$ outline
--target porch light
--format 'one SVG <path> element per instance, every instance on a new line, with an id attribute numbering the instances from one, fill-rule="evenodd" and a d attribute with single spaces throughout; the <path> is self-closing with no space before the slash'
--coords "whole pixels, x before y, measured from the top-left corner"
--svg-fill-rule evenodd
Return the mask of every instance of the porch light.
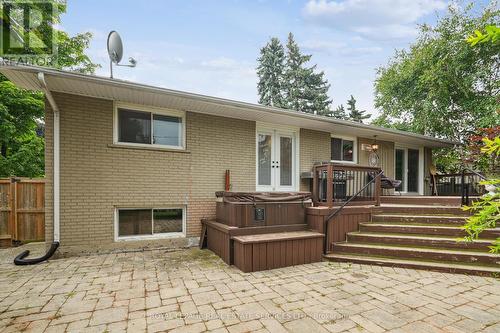
<path id="1" fill-rule="evenodd" d="M 371 148 L 373 152 L 377 152 L 379 148 L 379 146 L 376 140 L 376 134 L 374 137 L 374 141 L 371 145 Z"/>

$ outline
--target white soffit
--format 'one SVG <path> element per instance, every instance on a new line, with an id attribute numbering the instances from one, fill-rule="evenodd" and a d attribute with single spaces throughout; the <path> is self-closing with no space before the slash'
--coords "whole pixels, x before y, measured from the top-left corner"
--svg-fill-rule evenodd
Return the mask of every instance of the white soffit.
<path id="1" fill-rule="evenodd" d="M 382 140 L 429 147 L 444 147 L 451 146 L 458 143 L 416 134 L 319 116 L 288 110 L 189 93 L 145 85 L 114 79 L 35 67 L 0 67 L 0 71 L 19 87 L 34 90 L 41 90 L 36 76 L 38 72 L 44 72 L 47 84 L 51 91 L 72 94 L 87 96 L 143 105 L 176 109 L 213 115 L 261 122 L 274 123 L 327 132 L 368 138 L 372 138 L 376 135 L 378 140 Z"/>

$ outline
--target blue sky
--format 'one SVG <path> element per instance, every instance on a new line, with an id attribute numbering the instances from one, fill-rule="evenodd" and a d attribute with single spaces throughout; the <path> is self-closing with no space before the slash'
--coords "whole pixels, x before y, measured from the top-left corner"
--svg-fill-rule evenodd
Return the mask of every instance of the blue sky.
<path id="1" fill-rule="evenodd" d="M 106 43 L 107 34 L 111 30 L 118 30 L 124 42 L 124 60 L 131 56 L 138 60 L 137 68 L 119 68 L 114 72 L 117 78 L 169 88 L 257 103 L 255 66 L 260 49 L 273 35 L 285 41 L 288 32 L 293 32 L 303 51 L 313 55 L 312 60 L 325 74 L 331 84 L 330 93 L 334 106 L 344 103 L 352 93 L 358 101 L 360 107 L 374 113 L 373 98 L 373 85 L 376 68 L 386 64 L 396 49 L 405 48 L 416 37 L 418 23 L 434 23 L 437 15 L 445 13 L 447 4 L 445 0 L 320 0 L 301 1 L 289 0 L 226 0 L 168 1 L 88 0 L 82 1 L 68 0 L 68 11 L 62 18 L 62 28 L 72 34 L 85 31 L 93 31 L 94 37 L 89 53 L 93 61 L 102 65 L 96 74 L 107 76 L 109 71 Z"/>

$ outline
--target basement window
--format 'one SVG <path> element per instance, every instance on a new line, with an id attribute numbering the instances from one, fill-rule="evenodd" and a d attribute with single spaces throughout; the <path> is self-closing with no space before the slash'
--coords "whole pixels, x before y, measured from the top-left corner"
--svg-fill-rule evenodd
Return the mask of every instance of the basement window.
<path id="1" fill-rule="evenodd" d="M 185 128 L 184 113 L 179 111 L 171 110 L 148 110 L 147 108 L 129 107 L 124 107 L 116 108 L 115 117 L 115 143 L 140 146 L 153 146 L 177 149 L 184 149 Z"/>
<path id="2" fill-rule="evenodd" d="M 177 237 L 184 236 L 185 226 L 185 214 L 183 208 L 139 209 L 123 209 L 121 208 L 116 210 L 116 227 L 118 240 L 127 240 L 169 237 Z"/>

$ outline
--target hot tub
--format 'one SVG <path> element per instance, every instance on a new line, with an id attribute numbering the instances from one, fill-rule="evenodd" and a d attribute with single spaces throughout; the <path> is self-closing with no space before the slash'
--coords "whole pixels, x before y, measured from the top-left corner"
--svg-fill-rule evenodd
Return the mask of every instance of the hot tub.
<path id="1" fill-rule="evenodd" d="M 247 227 L 267 226 L 301 224 L 306 224 L 306 207 L 312 206 L 311 192 L 216 192 L 217 201 L 216 208 L 216 217 L 218 222 L 231 226 L 242 228 Z"/>

